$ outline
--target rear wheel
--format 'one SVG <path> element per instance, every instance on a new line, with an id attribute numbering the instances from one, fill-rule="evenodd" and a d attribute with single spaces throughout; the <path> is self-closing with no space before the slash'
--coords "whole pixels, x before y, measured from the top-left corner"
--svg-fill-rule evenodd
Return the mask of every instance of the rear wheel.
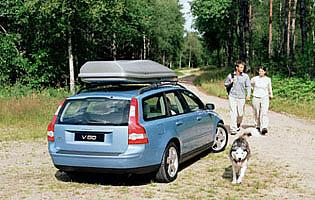
<path id="1" fill-rule="evenodd" d="M 227 145 L 228 141 L 228 132 L 226 128 L 225 128 L 223 124 L 219 123 L 217 126 L 216 133 L 214 141 L 214 143 L 211 148 L 212 152 L 216 152 L 215 153 L 223 151 Z"/>
<path id="2" fill-rule="evenodd" d="M 159 182 L 164 182 L 166 183 L 171 182 L 176 179 L 178 172 L 179 163 L 178 148 L 173 142 L 169 143 L 165 150 L 160 168 L 156 175 L 155 179 Z"/>

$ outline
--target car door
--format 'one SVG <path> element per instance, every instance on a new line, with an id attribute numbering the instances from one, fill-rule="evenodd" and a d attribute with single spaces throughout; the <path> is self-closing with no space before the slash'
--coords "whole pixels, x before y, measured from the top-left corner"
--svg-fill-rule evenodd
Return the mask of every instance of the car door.
<path id="1" fill-rule="evenodd" d="M 181 141 L 182 145 L 181 153 L 184 154 L 194 149 L 196 145 L 196 138 L 197 140 L 196 134 L 197 130 L 196 125 L 199 123 L 193 113 L 186 112 L 183 102 L 184 101 L 181 101 L 178 93 L 175 90 L 170 92 L 165 93 L 166 104 L 167 110 L 170 116 L 169 118 L 175 126 L 175 129 Z"/>
<path id="2" fill-rule="evenodd" d="M 194 140 L 196 141 L 196 147 L 199 147 L 211 142 L 212 139 L 211 136 L 212 125 L 210 115 L 206 112 L 204 104 L 202 102 L 197 96 L 190 92 L 186 90 L 181 90 L 180 93 L 188 108 L 189 112 L 193 116 L 192 120 L 196 120 L 197 121 L 196 126 L 196 135 Z"/>

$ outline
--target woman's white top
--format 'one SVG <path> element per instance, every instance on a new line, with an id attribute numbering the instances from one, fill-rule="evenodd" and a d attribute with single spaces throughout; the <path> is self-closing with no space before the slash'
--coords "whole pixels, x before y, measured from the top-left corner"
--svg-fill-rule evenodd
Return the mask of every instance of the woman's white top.
<path id="1" fill-rule="evenodd" d="M 267 97 L 273 97 L 272 90 L 271 80 L 270 78 L 266 76 L 262 77 L 258 76 L 256 76 L 251 79 L 251 83 L 253 88 L 253 96 L 256 97 L 260 98 Z"/>

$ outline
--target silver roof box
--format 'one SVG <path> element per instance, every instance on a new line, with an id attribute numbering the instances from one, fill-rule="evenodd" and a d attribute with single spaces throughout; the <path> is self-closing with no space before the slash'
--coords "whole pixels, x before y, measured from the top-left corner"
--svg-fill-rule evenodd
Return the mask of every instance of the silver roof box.
<path id="1" fill-rule="evenodd" d="M 147 83 L 170 82 L 177 82 L 177 75 L 170 69 L 156 62 L 149 60 L 120 60 L 118 61 L 91 61 L 87 62 L 81 67 L 80 71 L 79 76 L 83 82 L 92 83 Z"/>

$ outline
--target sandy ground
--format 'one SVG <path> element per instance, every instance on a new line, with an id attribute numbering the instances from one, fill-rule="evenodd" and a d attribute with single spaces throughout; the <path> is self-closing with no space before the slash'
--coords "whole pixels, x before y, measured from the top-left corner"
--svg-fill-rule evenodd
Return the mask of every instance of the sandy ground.
<path id="1" fill-rule="evenodd" d="M 253 150 L 254 155 L 264 162 L 273 163 L 282 167 L 288 168 L 291 172 L 300 174 L 303 177 L 299 184 L 309 188 L 310 190 L 315 191 L 315 122 L 301 119 L 291 116 L 270 111 L 269 116 L 270 124 L 269 133 L 263 136 L 253 130 L 253 119 L 252 108 L 250 105 L 246 105 L 245 110 L 245 114 L 241 131 L 237 136 L 231 136 L 229 143 L 232 143 L 235 138 L 244 131 L 251 131 L 255 134 L 249 140 L 250 145 Z M 214 103 L 216 107 L 216 111 L 222 116 L 225 121 L 225 124 L 229 125 L 230 123 L 228 100 L 207 95 L 194 86 L 186 84 L 182 84 L 189 89 L 202 99 L 206 103 Z"/>

